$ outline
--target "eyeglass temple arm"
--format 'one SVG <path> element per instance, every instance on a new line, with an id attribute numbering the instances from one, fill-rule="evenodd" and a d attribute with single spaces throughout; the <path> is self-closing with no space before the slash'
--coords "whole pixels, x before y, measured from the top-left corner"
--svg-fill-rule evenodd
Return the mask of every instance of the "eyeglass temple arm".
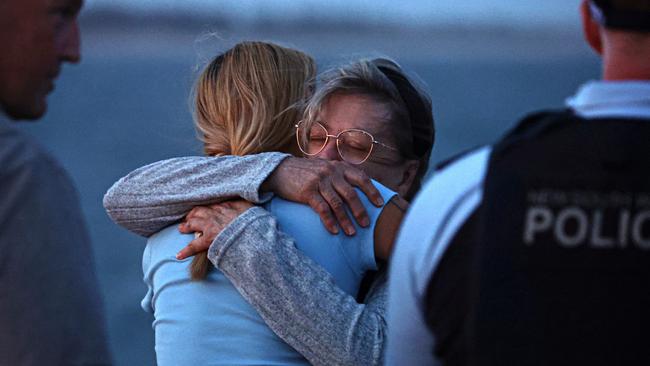
<path id="1" fill-rule="evenodd" d="M 394 151 L 400 151 L 397 148 L 387 145 L 376 140 L 372 140 L 373 144 L 378 144 L 384 147 Z"/>

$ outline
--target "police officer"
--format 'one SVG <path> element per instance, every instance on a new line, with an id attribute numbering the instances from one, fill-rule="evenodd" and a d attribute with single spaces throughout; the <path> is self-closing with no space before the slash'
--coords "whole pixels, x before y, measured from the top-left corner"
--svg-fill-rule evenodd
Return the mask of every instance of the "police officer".
<path id="1" fill-rule="evenodd" d="M 603 58 L 603 80 L 585 84 L 562 111 L 536 113 L 526 118 L 496 144 L 473 151 L 442 167 L 416 200 L 403 227 L 391 268 L 387 363 L 393 365 L 441 364 L 448 365 L 650 365 L 650 348 L 647 343 L 650 320 L 650 163 L 650 0 L 584 0 L 580 9 L 586 42 Z"/>

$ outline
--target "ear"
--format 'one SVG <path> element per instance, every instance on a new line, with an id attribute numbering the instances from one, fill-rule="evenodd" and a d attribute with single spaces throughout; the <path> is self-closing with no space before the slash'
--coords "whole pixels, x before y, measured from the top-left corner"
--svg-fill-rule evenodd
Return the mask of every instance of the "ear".
<path id="1" fill-rule="evenodd" d="M 412 186 L 416 176 L 420 164 L 418 160 L 407 160 L 404 164 L 404 168 L 402 172 L 402 176 L 397 188 L 397 193 L 402 197 L 406 197 Z"/>
<path id="2" fill-rule="evenodd" d="M 601 25 L 594 19 L 591 12 L 589 0 L 582 0 L 581 7 L 580 6 L 581 13 L 583 32 L 585 39 L 592 49 L 600 55 L 602 55 Z"/>

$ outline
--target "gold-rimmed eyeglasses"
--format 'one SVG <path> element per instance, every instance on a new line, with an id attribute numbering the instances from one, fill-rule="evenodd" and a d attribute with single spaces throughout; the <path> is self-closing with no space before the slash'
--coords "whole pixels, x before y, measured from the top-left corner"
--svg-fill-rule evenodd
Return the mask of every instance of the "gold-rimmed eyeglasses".
<path id="1" fill-rule="evenodd" d="M 299 148 L 305 155 L 312 156 L 319 154 L 325 148 L 330 138 L 335 139 L 338 153 L 342 160 L 352 164 L 361 164 L 369 158 L 376 144 L 381 146 L 394 151 L 398 151 L 398 149 L 387 145 L 376 140 L 369 132 L 359 129 L 347 129 L 340 132 L 336 135 L 329 134 L 326 128 L 320 122 L 308 122 L 303 120 L 296 124 L 296 136 Z"/>

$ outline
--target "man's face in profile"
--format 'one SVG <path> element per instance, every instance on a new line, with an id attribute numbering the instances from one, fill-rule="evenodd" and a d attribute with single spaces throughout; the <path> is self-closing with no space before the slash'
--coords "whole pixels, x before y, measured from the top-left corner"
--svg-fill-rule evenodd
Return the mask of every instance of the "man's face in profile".
<path id="1" fill-rule="evenodd" d="M 84 0 L 1 0 L 0 5 L 0 107 L 13 119 L 38 119 L 45 113 L 47 105 L 46 97 L 54 88 L 54 82 L 60 71 L 62 62 L 76 63 L 80 60 L 79 42 L 79 32 L 77 16 Z"/>

